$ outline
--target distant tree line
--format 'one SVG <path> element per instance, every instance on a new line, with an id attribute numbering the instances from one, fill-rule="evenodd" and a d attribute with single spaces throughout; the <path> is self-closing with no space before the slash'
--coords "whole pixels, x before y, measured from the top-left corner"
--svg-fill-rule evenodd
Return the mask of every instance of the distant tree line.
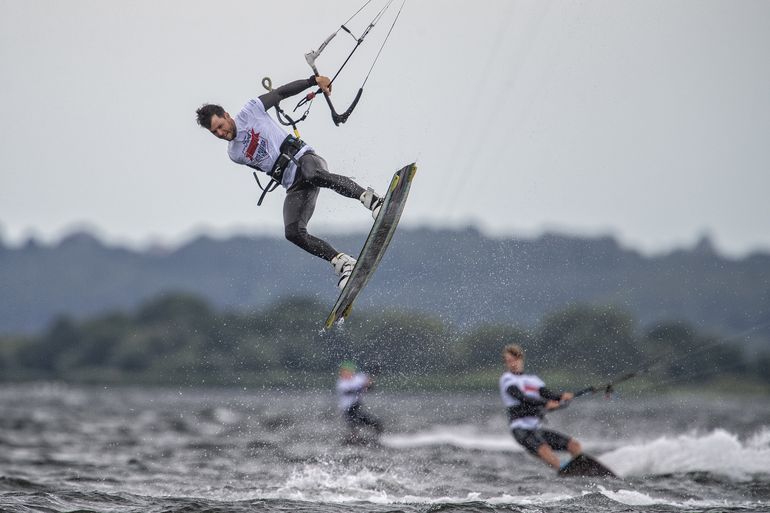
<path id="1" fill-rule="evenodd" d="M 0 374 L 4 380 L 55 379 L 70 381 L 136 383 L 312 386 L 334 374 L 341 359 L 355 359 L 364 369 L 387 378 L 393 385 L 418 378 L 424 386 L 487 386 L 500 374 L 500 351 L 505 344 L 515 342 L 525 346 L 529 369 L 561 377 L 563 382 L 577 385 L 604 381 L 628 371 L 654 365 L 657 380 L 697 384 L 731 376 L 759 383 L 770 383 L 770 354 L 747 355 L 738 341 L 723 340 L 699 333 L 683 322 L 664 322 L 642 330 L 629 314 L 612 307 L 577 305 L 549 314 L 534 328 L 500 324 L 485 324 L 466 331 L 431 316 L 400 311 L 356 311 L 343 327 L 326 333 L 319 330 L 328 309 L 314 301 L 301 298 L 277 302 L 263 311 L 218 313 L 202 299 L 184 294 L 171 294 L 147 302 L 133 312 L 115 312 L 81 321 L 62 316 L 39 336 L 0 338 Z"/>

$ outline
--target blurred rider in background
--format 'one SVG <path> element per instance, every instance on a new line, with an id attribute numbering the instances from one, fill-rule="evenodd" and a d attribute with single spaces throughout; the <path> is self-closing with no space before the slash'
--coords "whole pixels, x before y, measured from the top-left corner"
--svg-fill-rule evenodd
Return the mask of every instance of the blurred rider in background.
<path id="1" fill-rule="evenodd" d="M 380 420 L 365 411 L 362 405 L 362 397 L 372 385 L 372 379 L 365 373 L 357 371 L 357 367 L 354 362 L 347 360 L 340 364 L 336 389 L 338 400 L 338 407 L 349 429 L 347 441 L 353 443 L 359 443 L 368 439 L 361 430 L 365 428 L 370 428 L 376 436 L 380 435 L 383 429 Z"/>

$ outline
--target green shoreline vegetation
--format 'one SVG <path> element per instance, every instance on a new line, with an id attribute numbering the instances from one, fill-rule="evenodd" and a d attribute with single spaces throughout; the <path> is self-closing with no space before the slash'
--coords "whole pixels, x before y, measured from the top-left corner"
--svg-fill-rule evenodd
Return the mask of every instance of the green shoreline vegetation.
<path id="1" fill-rule="evenodd" d="M 574 305 L 549 314 L 534 328 L 485 323 L 463 331 L 429 315 L 392 311 L 356 311 L 343 328 L 324 333 L 319 330 L 327 310 L 320 304 L 306 298 L 284 299 L 259 312 L 217 312 L 197 296 L 171 293 L 145 303 L 132 312 L 112 312 L 79 321 L 64 317 L 55 320 L 43 333 L 33 336 L 0 336 L 0 381 L 61 381 L 70 383 L 301 388 L 329 388 L 341 359 L 355 359 L 365 371 L 375 375 L 382 390 L 495 390 L 501 370 L 500 353 L 505 343 L 518 342 L 526 347 L 529 366 L 555 385 L 572 390 L 603 383 L 630 371 L 640 370 L 655 362 L 649 372 L 623 384 L 624 392 L 638 394 L 692 389 L 709 392 L 766 393 L 770 390 L 770 353 L 747 355 L 739 339 L 722 339 L 701 333 L 683 321 L 668 321 L 640 329 L 630 314 L 611 306 Z"/>

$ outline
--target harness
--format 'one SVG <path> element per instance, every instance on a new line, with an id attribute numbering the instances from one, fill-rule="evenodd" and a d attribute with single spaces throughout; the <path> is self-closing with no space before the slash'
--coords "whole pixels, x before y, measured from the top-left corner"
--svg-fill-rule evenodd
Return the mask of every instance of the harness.
<path id="1" fill-rule="evenodd" d="M 270 182 L 266 186 L 262 186 L 257 175 L 256 170 L 253 174 L 259 188 L 263 191 L 256 205 L 261 206 L 266 194 L 275 190 L 282 182 L 283 174 L 288 165 L 293 162 L 299 167 L 299 163 L 295 157 L 307 143 L 289 133 L 279 147 L 280 154 L 270 171 L 266 173 L 270 178 Z M 261 171 L 263 171 L 259 168 L 255 168 Z"/>
<path id="2" fill-rule="evenodd" d="M 517 419 L 525 417 L 538 417 L 542 419 L 544 418 L 544 411 L 542 406 L 538 405 L 531 405 L 523 403 L 515 406 L 511 406 L 507 408 L 508 420 L 512 422 Z"/>

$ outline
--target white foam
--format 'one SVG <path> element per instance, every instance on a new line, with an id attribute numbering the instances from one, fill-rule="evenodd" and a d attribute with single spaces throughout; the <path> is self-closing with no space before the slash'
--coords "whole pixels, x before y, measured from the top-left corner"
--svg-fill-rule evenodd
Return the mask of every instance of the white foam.
<path id="1" fill-rule="evenodd" d="M 275 491 L 275 497 L 303 501 L 314 501 L 342 503 L 361 500 L 376 503 L 387 503 L 391 502 L 386 492 L 382 490 L 380 486 L 386 474 L 365 469 L 354 471 L 333 464 L 322 463 L 318 464 L 307 464 L 294 470 L 284 485 Z"/>
<path id="2" fill-rule="evenodd" d="M 644 493 L 632 490 L 621 489 L 616 491 L 607 490 L 602 487 L 599 487 L 600 493 L 616 502 L 631 506 L 646 506 L 663 504 L 672 505 L 671 501 L 660 499 L 656 499 Z"/>
<path id="3" fill-rule="evenodd" d="M 750 501 L 737 504 L 726 500 L 703 500 L 689 499 L 685 501 L 675 501 L 670 499 L 660 498 L 656 498 L 644 493 L 632 490 L 621 489 L 614 491 L 605 489 L 604 487 L 598 486 L 600 493 L 614 501 L 629 506 L 644 506 L 663 505 L 686 509 L 693 508 L 717 508 L 722 507 L 726 508 L 749 507 L 753 505 Z"/>
<path id="4" fill-rule="evenodd" d="M 214 420 L 222 424 L 229 425 L 233 425 L 238 423 L 241 419 L 241 415 L 236 411 L 232 409 L 225 407 L 215 407 L 212 414 Z"/>
<path id="5" fill-rule="evenodd" d="M 648 490 L 641 491 L 625 488 L 607 489 L 601 486 L 578 490 L 563 486 L 552 492 L 516 495 L 499 492 L 487 493 L 465 492 L 444 496 L 436 496 L 432 487 L 395 468 L 375 469 L 353 467 L 332 459 L 297 465 L 286 479 L 246 490 L 210 490 L 203 495 L 232 500 L 262 499 L 269 498 L 312 502 L 349 503 L 361 501 L 376 504 L 434 504 L 478 502 L 540 506 L 562 502 L 597 492 L 618 503 L 634 507 L 665 505 L 685 509 L 736 507 L 734 502 L 699 499 L 684 500 L 658 495 Z M 703 434 L 691 433 L 633 442 L 599 457 L 601 461 L 622 476 L 639 476 L 697 471 L 727 475 L 733 479 L 743 479 L 757 473 L 770 473 L 770 429 L 764 428 L 743 440 L 723 429 Z M 509 451 L 521 450 L 513 440 L 506 436 L 485 435 L 471 425 L 461 426 L 439 426 L 427 431 L 408 435 L 389 435 L 383 442 L 394 447 L 413 447 L 445 444 L 474 450 Z M 258 466 L 253 469 L 255 474 L 260 471 Z"/>
<path id="6" fill-rule="evenodd" d="M 770 449 L 770 427 L 764 427 L 748 439 L 747 442 L 748 447 L 761 451 Z"/>
<path id="7" fill-rule="evenodd" d="M 391 470 L 378 472 L 365 469 L 353 470 L 338 463 L 322 462 L 304 465 L 294 470 L 283 486 L 271 491 L 260 490 L 259 497 L 318 502 L 345 503 L 362 501 L 378 504 L 436 504 L 477 502 L 481 501 L 491 504 L 539 505 L 567 500 L 589 492 L 573 494 L 567 493 L 543 493 L 517 496 L 506 494 L 495 497 L 487 497 L 477 492 L 470 492 L 462 496 L 429 496 L 429 492 L 421 494 L 415 489 L 414 482 Z M 406 482 L 411 482 L 408 489 L 402 485 Z M 390 494 L 386 489 L 393 490 Z"/>
<path id="8" fill-rule="evenodd" d="M 634 441 L 609 452 L 600 455 L 597 459 L 622 477 L 694 472 L 707 472 L 738 480 L 745 480 L 756 474 L 770 474 L 770 427 L 765 427 L 743 440 L 722 428 L 708 433 L 689 433 L 663 436 L 655 439 Z M 444 445 L 465 449 L 500 452 L 520 452 L 524 450 L 508 436 L 485 433 L 472 425 L 456 426 L 437 426 L 425 431 L 408 434 L 391 434 L 382 438 L 382 444 L 392 448 L 403 449 Z M 589 451 L 593 444 L 590 440 L 580 440 Z"/>
<path id="9" fill-rule="evenodd" d="M 571 494 L 567 493 L 542 493 L 518 496 L 506 494 L 496 497 L 486 497 L 476 492 L 470 492 L 463 496 L 429 496 L 429 491 L 421 495 L 412 485 L 408 491 L 398 484 L 405 479 L 392 471 L 375 472 L 370 470 L 352 470 L 335 463 L 315 463 L 305 465 L 295 470 L 284 486 L 272 491 L 260 491 L 259 498 L 276 498 L 302 501 L 344 503 L 363 501 L 375 504 L 458 504 L 481 501 L 491 504 L 539 505 L 568 500 L 586 493 Z M 385 488 L 402 491 L 388 493 Z"/>
<path id="10" fill-rule="evenodd" d="M 691 433 L 674 436 L 664 436 L 654 440 L 630 444 L 602 455 L 600 460 L 621 476 L 634 476 L 655 475 L 688 472 L 708 472 L 738 480 L 749 479 L 753 474 L 770 474 L 770 430 L 764 428 L 745 441 L 741 441 L 739 437 L 722 429 L 718 429 L 706 434 Z"/>
<path id="11" fill-rule="evenodd" d="M 386 446 L 399 449 L 445 445 L 464 449 L 507 452 L 522 452 L 523 450 L 513 439 L 510 435 L 493 435 L 482 433 L 475 427 L 471 425 L 461 425 L 459 426 L 436 426 L 429 430 L 421 432 L 406 434 L 390 434 L 383 437 L 380 442 Z"/>

